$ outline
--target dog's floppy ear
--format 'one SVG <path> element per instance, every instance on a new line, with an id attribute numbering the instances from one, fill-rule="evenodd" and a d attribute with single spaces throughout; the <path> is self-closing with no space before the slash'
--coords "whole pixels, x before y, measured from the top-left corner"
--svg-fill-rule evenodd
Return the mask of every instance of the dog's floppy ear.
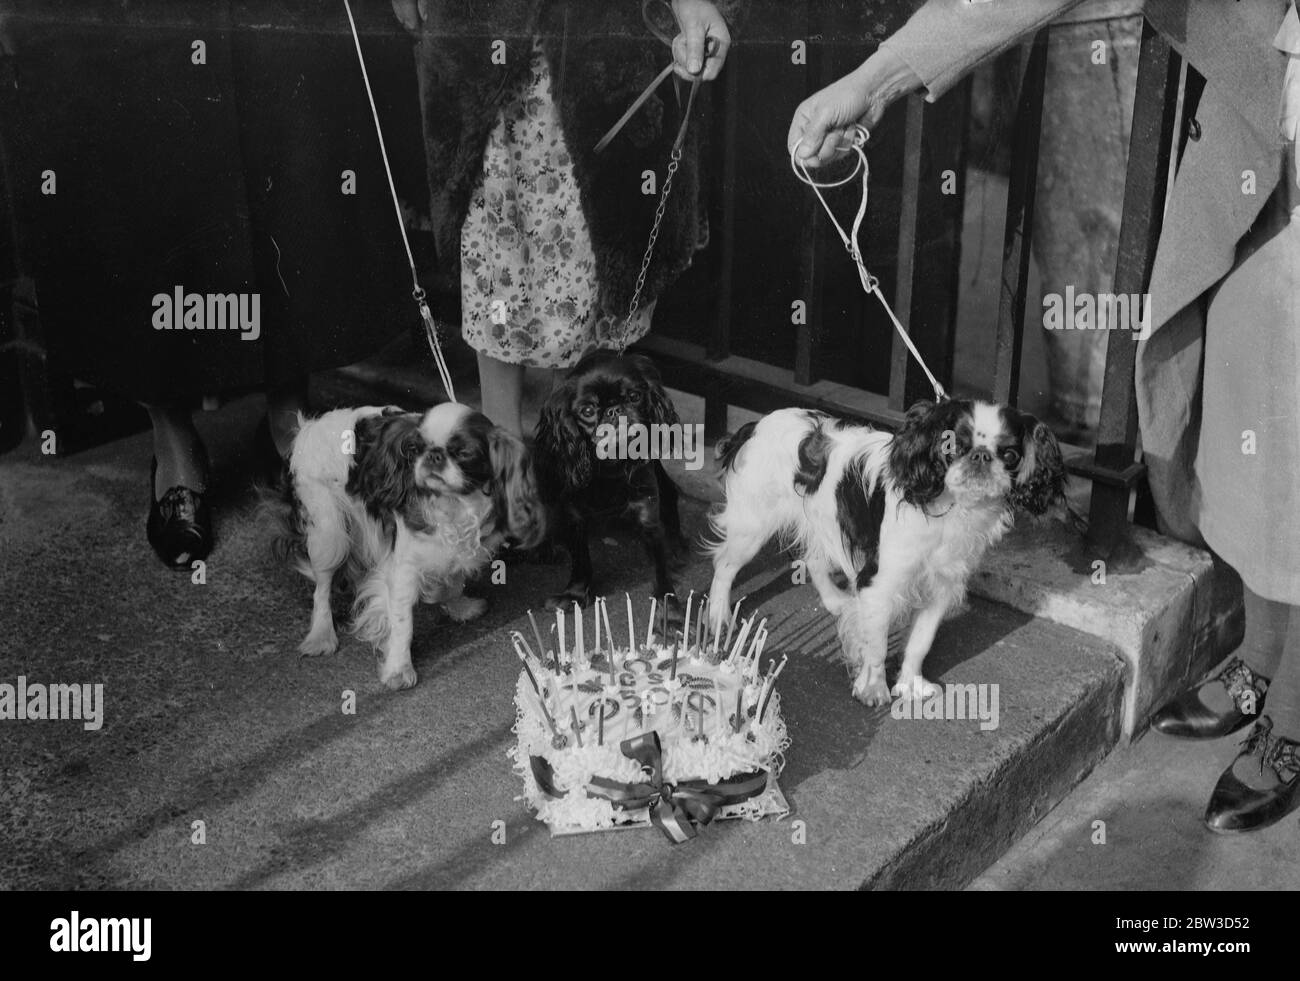
<path id="1" fill-rule="evenodd" d="M 575 386 L 570 375 L 553 391 L 543 406 L 535 433 L 538 464 L 553 482 L 568 488 L 582 488 L 591 482 L 594 465 L 594 450 L 589 438 L 579 426 L 571 411 Z"/>
<path id="2" fill-rule="evenodd" d="M 752 421 L 744 424 L 733 434 L 723 437 L 718 443 L 715 453 L 720 466 L 720 474 L 725 475 L 726 471 L 735 469 L 735 463 L 741 449 L 749 441 L 757 427 L 757 421 Z"/>
<path id="3" fill-rule="evenodd" d="M 369 513 L 380 518 L 401 511 L 414 489 L 414 462 L 423 448 L 418 429 L 418 416 L 386 410 L 382 413 L 358 419 L 354 426 L 354 457 L 346 487 L 348 493 L 363 500 Z"/>
<path id="4" fill-rule="evenodd" d="M 1014 479 L 1008 498 L 1012 506 L 1040 516 L 1064 499 L 1066 474 L 1062 455 L 1056 438 L 1048 426 L 1029 414 L 1020 414 L 1023 425 L 1023 458 Z"/>
<path id="5" fill-rule="evenodd" d="M 935 499 L 944 491 L 948 462 L 944 454 L 942 434 L 951 414 L 947 407 L 949 403 L 939 405 L 925 400 L 915 403 L 907 412 L 904 423 L 891 442 L 889 459 L 892 476 L 906 503 L 921 507 Z"/>
<path id="6" fill-rule="evenodd" d="M 532 548 L 541 541 L 545 528 L 544 509 L 539 498 L 531 454 L 521 439 L 501 427 L 493 427 L 488 436 L 489 452 L 493 476 L 491 491 L 499 525 L 513 545 L 522 548 Z"/>
<path id="7" fill-rule="evenodd" d="M 664 389 L 661 376 L 655 364 L 650 358 L 640 354 L 627 356 L 627 360 L 636 368 L 644 385 L 647 404 L 647 424 L 677 424 L 679 420 L 675 407 Z"/>

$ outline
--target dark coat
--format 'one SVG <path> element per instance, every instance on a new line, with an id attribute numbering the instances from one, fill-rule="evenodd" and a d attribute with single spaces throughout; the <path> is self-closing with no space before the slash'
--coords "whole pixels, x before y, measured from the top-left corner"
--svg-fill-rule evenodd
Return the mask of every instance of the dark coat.
<path id="1" fill-rule="evenodd" d="M 409 274 L 343 5 L 312 0 L 40 0 L 11 2 L 18 86 L 4 93 L 4 143 L 20 228 L 22 269 L 34 279 L 46 343 L 57 370 L 129 397 L 153 403 L 240 390 L 363 359 L 416 319 Z M 229 332 L 154 330 L 152 298 L 181 286 L 187 293 L 260 294 L 260 338 L 248 342 Z M 382 111 L 388 110 L 385 55 L 406 54 L 407 44 L 389 6 L 355 2 Z M 410 59 L 400 80 L 410 96 L 408 119 L 386 119 L 393 129 L 418 127 Z M 41 173 L 57 173 L 57 195 L 40 194 Z M 190 55 L 196 38 L 206 44 L 206 64 L 195 66 Z M 344 169 L 356 172 L 356 195 L 341 194 Z M 419 189 L 419 139 L 413 139 Z"/>
<path id="2" fill-rule="evenodd" d="M 636 0 L 433 0 L 418 49 L 433 222 L 439 260 L 438 281 L 444 289 L 459 289 L 459 237 L 473 191 L 481 175 L 483 153 L 503 100 L 527 76 L 534 38 L 539 38 L 550 70 L 564 137 L 572 159 L 595 254 L 602 309 L 615 315 L 626 312 L 641 263 L 681 116 L 669 80 L 647 101 L 600 156 L 593 149 L 600 138 L 671 59 L 671 51 L 647 31 Z M 686 268 L 704 236 L 698 169 L 702 99 L 698 99 L 645 284 L 643 306 Z M 656 195 L 641 193 L 647 169 L 656 174 Z M 724 17 L 737 6 L 734 0 L 717 4 Z M 496 41 L 504 43 L 505 59 L 491 57 Z"/>

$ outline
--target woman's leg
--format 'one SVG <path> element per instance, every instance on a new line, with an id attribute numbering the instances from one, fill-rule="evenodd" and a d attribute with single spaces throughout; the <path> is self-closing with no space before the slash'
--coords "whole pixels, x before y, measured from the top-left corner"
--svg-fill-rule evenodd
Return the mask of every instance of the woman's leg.
<path id="1" fill-rule="evenodd" d="M 1282 657 L 1292 618 L 1289 604 L 1267 600 L 1246 587 L 1245 592 L 1245 634 L 1241 646 L 1210 675 L 1200 680 L 1161 707 L 1152 717 L 1151 728 L 1168 735 L 1191 738 L 1217 738 L 1253 724 L 1261 711 L 1266 696 L 1271 706 L 1270 682 Z"/>
<path id="2" fill-rule="evenodd" d="M 1292 612 L 1284 646 L 1269 689 L 1267 698 L 1266 713 L 1273 723 L 1272 732 L 1275 736 L 1284 737 L 1300 743 L 1300 607 L 1288 607 Z"/>
<path id="3" fill-rule="evenodd" d="M 206 451 L 195 427 L 188 407 L 173 403 L 146 407 L 150 414 L 153 428 L 155 463 L 154 481 L 151 490 L 152 501 L 146 528 L 147 538 L 159 558 L 171 569 L 188 571 L 193 561 L 205 558 L 213 548 L 211 510 L 204 499 L 208 478 L 208 463 Z"/>
<path id="4" fill-rule="evenodd" d="M 523 411 L 525 418 L 533 418 L 538 417 L 553 393 L 561 383 L 566 373 L 566 369 L 548 368 L 550 369 L 531 369 L 525 380 Z"/>
<path id="5" fill-rule="evenodd" d="M 1280 739 L 1300 745 L 1300 608 L 1277 603 L 1292 613 L 1278 661 L 1274 665 L 1274 676 L 1268 690 L 1265 708 L 1245 748 L 1224 774 L 1211 800 L 1207 820 L 1215 830 L 1249 830 L 1272 823 L 1299 804 L 1300 758 L 1293 754 L 1276 755 L 1275 742 Z M 1258 802 L 1252 800 L 1250 791 L 1258 795 L 1274 795 L 1280 798 L 1272 805 L 1272 820 L 1249 820 L 1250 813 L 1262 810 Z M 1243 798 L 1254 805 L 1246 809 L 1241 802 Z M 1240 787 L 1249 788 L 1244 794 Z"/>
<path id="6" fill-rule="evenodd" d="M 1288 642 L 1288 627 L 1293 606 L 1265 599 L 1246 587 L 1244 591 L 1245 619 L 1244 640 L 1234 657 L 1240 658 L 1253 673 L 1267 680 L 1272 679 L 1283 656 L 1284 645 Z M 1201 691 L 1201 700 L 1212 710 L 1223 712 L 1231 709 L 1233 702 L 1225 685 L 1208 685 Z M 1271 687 L 1268 698 L 1270 710 L 1273 702 Z"/>
<path id="7" fill-rule="evenodd" d="M 1295 622 L 1292 612 L 1295 608 L 1288 604 L 1265 599 L 1246 587 L 1244 591 L 1245 617 L 1245 636 L 1238 655 L 1254 673 L 1271 679 L 1277 671 L 1293 629 L 1290 625 Z"/>
<path id="8" fill-rule="evenodd" d="M 1274 603 L 1286 611 L 1287 623 L 1280 655 L 1270 666 L 1273 675 L 1262 711 L 1236 759 L 1220 777 L 1207 806 L 1205 821 L 1211 831 L 1237 833 L 1256 830 L 1276 823 L 1300 806 L 1300 607 Z"/>
<path id="9" fill-rule="evenodd" d="M 157 501 L 172 487 L 181 486 L 200 493 L 207 489 L 208 465 L 206 451 L 194 425 L 190 408 L 176 404 L 146 406 L 152 422 L 154 449 L 157 466 L 153 491 Z"/>
<path id="10" fill-rule="evenodd" d="M 482 411 L 493 423 L 518 436 L 523 437 L 522 411 L 524 367 L 498 360 L 479 351 L 477 355 L 478 362 Z"/>

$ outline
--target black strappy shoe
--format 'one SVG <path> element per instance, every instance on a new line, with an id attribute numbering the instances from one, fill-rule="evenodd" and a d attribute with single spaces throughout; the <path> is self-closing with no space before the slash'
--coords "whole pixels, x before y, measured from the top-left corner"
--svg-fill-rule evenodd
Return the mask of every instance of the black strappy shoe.
<path id="1" fill-rule="evenodd" d="M 1242 751 L 1220 778 L 1211 796 L 1204 819 L 1207 828 L 1213 832 L 1227 834 L 1253 831 L 1276 823 L 1300 805 L 1300 744 L 1289 738 L 1272 735 L 1272 720 L 1265 716 L 1260 718 L 1243 744 Z M 1272 788 L 1260 789 L 1249 787 L 1236 776 L 1234 769 L 1243 758 L 1257 759 L 1261 772 L 1271 767 L 1278 782 Z"/>
<path id="2" fill-rule="evenodd" d="M 1158 710 L 1152 718 L 1151 728 L 1167 735 L 1186 738 L 1208 739 L 1217 738 L 1236 732 L 1260 717 L 1269 680 L 1255 673 L 1239 658 L 1233 657 L 1217 672 L 1185 691 Z M 1199 694 L 1202 689 L 1213 684 L 1223 685 L 1232 699 L 1232 708 L 1222 711 L 1213 710 L 1202 701 Z"/>
<path id="3" fill-rule="evenodd" d="M 147 537 L 156 554 L 165 565 L 174 570 L 187 571 L 193 561 L 206 558 L 213 544 L 211 512 L 201 493 L 180 485 L 170 488 L 159 501 L 154 496 L 157 463 L 156 458 L 151 463 L 150 484 L 151 506 L 147 523 Z"/>

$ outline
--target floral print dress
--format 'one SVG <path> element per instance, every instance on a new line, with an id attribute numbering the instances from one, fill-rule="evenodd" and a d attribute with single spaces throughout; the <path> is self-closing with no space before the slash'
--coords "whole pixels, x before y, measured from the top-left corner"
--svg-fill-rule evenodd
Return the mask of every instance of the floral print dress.
<path id="1" fill-rule="evenodd" d="M 654 303 L 644 305 L 630 326 L 625 313 L 605 314 L 599 308 L 595 256 L 579 198 L 579 191 L 552 94 L 550 73 L 539 44 L 534 43 L 529 79 L 503 105 L 484 152 L 482 181 L 473 194 L 461 234 L 461 285 L 463 336 L 472 348 L 502 362 L 535 367 L 568 368 L 596 347 L 622 348 L 643 337 L 648 332 Z"/>

